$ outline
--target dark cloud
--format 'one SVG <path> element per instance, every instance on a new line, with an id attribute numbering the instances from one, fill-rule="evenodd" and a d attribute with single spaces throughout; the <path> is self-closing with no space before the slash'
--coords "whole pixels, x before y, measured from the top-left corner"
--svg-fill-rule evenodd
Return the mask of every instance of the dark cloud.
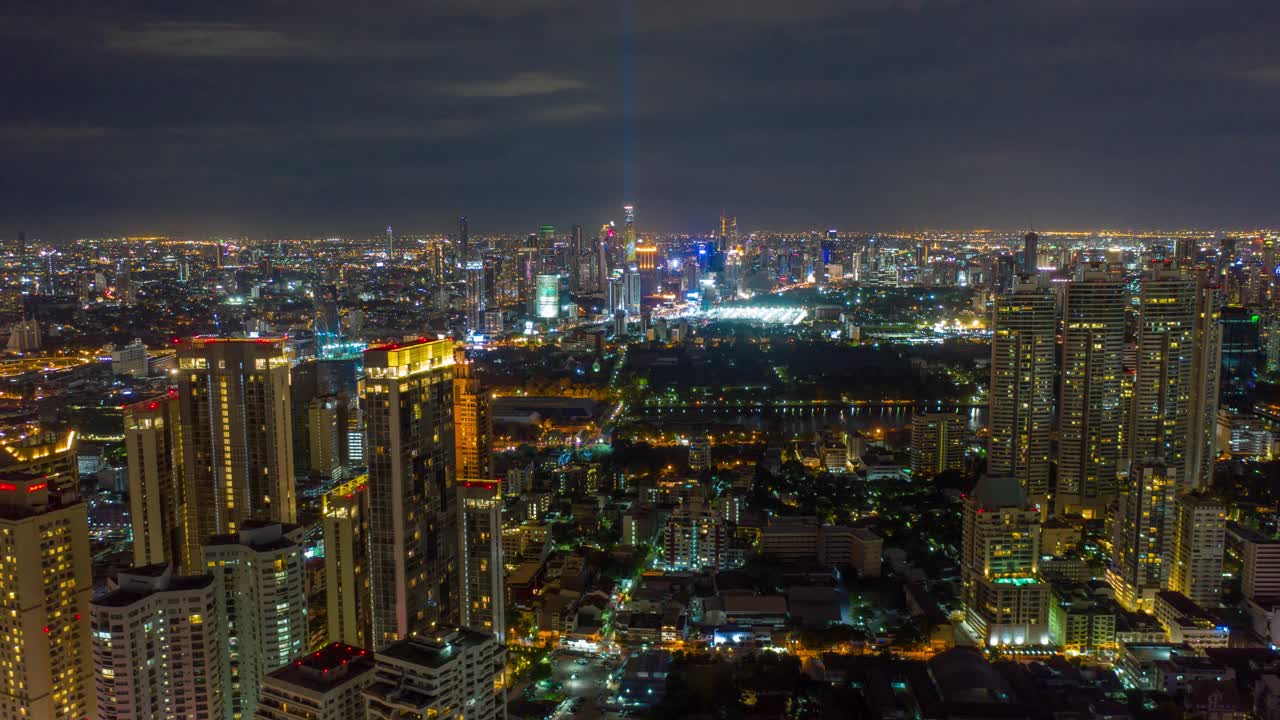
<path id="1" fill-rule="evenodd" d="M 744 227 L 1022 226 L 1030 216 L 1040 225 L 1255 225 L 1280 223 L 1273 197 L 1280 174 L 1280 54 L 1271 38 L 1280 20 L 1275 3 L 1178 0 L 615 0 L 387 0 L 376 4 L 344 2 L 96 3 L 76 0 L 60 4 L 10 3 L 0 9 L 0 89 L 0 227 L 39 232 L 333 233 L 386 226 L 442 231 L 465 212 L 478 230 L 518 231 L 546 222 L 591 225 L 616 215 L 629 181 L 646 228 L 709 229 L 722 207 L 737 211 Z M 629 50 L 634 76 L 629 85 L 622 69 Z"/>

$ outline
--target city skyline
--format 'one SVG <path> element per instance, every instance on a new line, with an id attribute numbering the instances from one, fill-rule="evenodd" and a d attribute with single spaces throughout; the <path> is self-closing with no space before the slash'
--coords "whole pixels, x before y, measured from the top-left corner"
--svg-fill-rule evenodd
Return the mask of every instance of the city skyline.
<path id="1" fill-rule="evenodd" d="M 1280 107 L 1274 88 L 1280 62 L 1266 40 L 1280 10 L 1262 5 L 1229 15 L 1195 2 L 1167 3 L 1155 14 L 1136 3 L 807 2 L 795 7 L 765 3 L 601 3 L 549 0 L 538 2 L 391 4 L 376 11 L 328 1 L 300 10 L 242 5 L 157 12 L 140 8 L 72 14 L 27 8 L 1 11 L 8 31 L 0 57 L 16 69 L 12 102 L 0 114 L 0 158 L 9 169 L 0 202 L 0 224 L 48 237 L 114 234 L 354 233 L 392 225 L 449 228 L 461 214 L 473 217 L 476 231 L 511 231 L 559 217 L 568 223 L 618 217 L 621 204 L 636 202 L 642 229 L 710 227 L 721 208 L 738 209 L 746 226 L 977 227 L 1278 225 L 1269 196 L 1280 140 L 1265 129 Z"/>

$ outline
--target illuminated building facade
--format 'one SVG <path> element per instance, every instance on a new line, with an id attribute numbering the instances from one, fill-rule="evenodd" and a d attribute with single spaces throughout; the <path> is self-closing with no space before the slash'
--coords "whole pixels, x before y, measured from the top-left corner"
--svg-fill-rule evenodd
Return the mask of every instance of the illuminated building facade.
<path id="1" fill-rule="evenodd" d="M 1016 478 L 1033 504 L 1047 506 L 1050 477 L 1050 435 L 1053 416 L 1057 317 L 1053 299 L 1032 283 L 1018 285 L 1010 294 L 998 296 L 995 301 L 991 364 L 988 473 L 995 476 Z"/>
<path id="2" fill-rule="evenodd" d="M 465 283 L 465 302 L 466 330 L 470 333 L 478 333 L 482 331 L 483 314 L 486 308 L 484 261 L 476 260 L 467 260 L 464 266 L 466 276 Z"/>
<path id="3" fill-rule="evenodd" d="M 328 637 L 332 641 L 365 647 L 372 635 L 372 619 L 369 550 L 369 497 L 367 476 L 361 475 L 333 489 L 322 498 L 322 523 L 325 552 L 325 584 Z"/>
<path id="4" fill-rule="evenodd" d="M 536 314 L 539 319 L 550 320 L 558 318 L 560 313 L 560 279 L 558 275 L 552 274 L 538 274 L 536 280 Z"/>
<path id="5" fill-rule="evenodd" d="M 722 555 L 728 548 L 727 533 L 724 523 L 718 512 L 707 510 L 695 510 L 680 507 L 671 514 L 662 531 L 663 545 L 663 560 L 668 569 L 680 571 L 687 570 L 699 571 L 707 569 L 719 569 L 722 565 Z"/>
<path id="6" fill-rule="evenodd" d="M 1224 327 L 1222 315 L 1222 291 L 1207 271 L 1200 271 L 1196 278 L 1196 288 L 1190 406 L 1189 411 L 1186 474 L 1182 491 L 1189 491 L 1210 486 L 1212 482 L 1214 464 L 1217 458 L 1217 424 L 1222 382 L 1224 341 Z"/>
<path id="7" fill-rule="evenodd" d="M 200 511 L 192 514 L 195 525 L 184 532 L 188 537 L 203 539 L 215 534 L 234 533 L 250 518 L 292 523 L 296 517 L 290 389 L 290 359 L 283 339 L 230 339 L 194 338 L 178 348 L 178 385 L 183 451 L 182 467 L 187 489 L 186 501 Z"/>
<path id="8" fill-rule="evenodd" d="M 1016 478 L 985 475 L 964 500 L 962 523 L 961 572 L 966 623 L 983 643 L 992 646 L 1049 644 L 1048 619 L 1049 586 L 1037 578 L 1040 549 L 1040 510 L 1030 503 Z"/>
<path id="9" fill-rule="evenodd" d="M 1098 517 L 1115 498 L 1117 473 L 1121 454 L 1121 428 L 1126 415 L 1121 396 L 1122 356 L 1125 340 L 1125 314 L 1128 296 L 1123 282 L 1108 272 L 1103 263 L 1081 269 L 1076 279 L 1065 287 L 1063 312 L 1061 396 L 1058 408 L 1059 420 L 1058 471 L 1055 513 L 1081 513 L 1088 517 Z"/>
<path id="10" fill-rule="evenodd" d="M 237 533 L 212 536 L 203 548 L 207 569 L 214 577 L 217 591 L 222 593 L 229 641 L 228 707 L 232 715 L 246 719 L 253 716 L 262 679 L 269 671 L 291 662 L 306 650 L 308 637 L 306 582 L 303 551 L 303 528 L 298 525 L 249 521 Z"/>
<path id="11" fill-rule="evenodd" d="M 35 426 L 25 431 L 0 440 L 0 473 L 23 475 L 38 475 L 48 481 L 54 492 L 78 491 L 78 465 L 77 460 L 78 436 L 75 431 L 60 431 L 48 430 Z"/>
<path id="12" fill-rule="evenodd" d="M 177 396 L 165 395 L 125 406 L 123 414 L 128 464 L 129 500 L 133 534 L 134 565 L 138 567 L 169 563 L 184 573 L 203 568 L 199 554 L 200 538 L 185 533 L 194 521 L 189 519 L 182 463 L 182 431 Z"/>
<path id="13" fill-rule="evenodd" d="M 366 720 L 364 692 L 374 679 L 374 656 L 369 650 L 343 643 L 334 642 L 270 673 L 264 678 L 254 720 Z"/>
<path id="14" fill-rule="evenodd" d="M 6 650 L 0 660 L 0 717 L 63 720 L 79 720 L 97 717 L 88 616 L 93 584 L 86 508 L 73 494 L 54 494 L 46 480 L 37 476 L 0 474 L 0 638 Z"/>
<path id="15" fill-rule="evenodd" d="M 501 641 L 505 639 L 504 567 L 502 541 L 502 504 L 501 483 L 495 480 L 464 479 L 458 482 L 459 532 L 458 545 L 462 555 L 458 564 L 460 621 L 462 626 L 491 633 Z"/>
<path id="16" fill-rule="evenodd" d="M 625 250 L 625 260 L 629 268 L 636 263 L 636 253 L 637 235 L 635 223 L 635 210 L 634 205 L 628 204 L 623 207 L 624 215 L 623 242 Z"/>
<path id="17" fill-rule="evenodd" d="M 331 482 L 341 481 L 343 473 L 343 464 L 341 459 L 340 430 L 340 400 L 337 396 L 327 395 L 314 398 L 308 405 L 308 434 L 310 467 L 312 476 L 318 479 Z"/>
<path id="18" fill-rule="evenodd" d="M 1155 265 L 1141 282 L 1137 339 L 1137 364 L 1134 382 L 1129 457 L 1136 461 L 1158 458 L 1181 483 L 1196 484 L 1186 477 L 1187 445 L 1191 429 L 1190 420 L 1193 370 L 1196 302 L 1195 283 L 1171 266 Z"/>
<path id="19" fill-rule="evenodd" d="M 1176 514 L 1173 525 L 1173 546 L 1168 588 L 1181 593 L 1204 608 L 1217 607 L 1222 594 L 1227 508 L 1222 501 L 1201 495 L 1187 494 L 1179 497 L 1176 502 Z"/>
<path id="20" fill-rule="evenodd" d="M 489 399 L 473 369 L 473 365 L 466 359 L 464 350 L 456 350 L 455 355 L 453 386 L 453 407 L 455 467 L 455 477 L 460 479 L 481 480 L 492 479 L 492 420 Z"/>
<path id="21" fill-rule="evenodd" d="M 492 634 L 462 629 L 435 634 L 421 635 L 397 642 L 377 653 L 374 682 L 365 690 L 369 720 L 402 720 L 406 718 L 432 718 L 436 720 L 498 720 L 506 719 L 505 662 L 506 649 Z"/>
<path id="22" fill-rule="evenodd" d="M 225 713 L 228 645 L 221 592 L 212 575 L 174 576 L 169 565 L 149 565 L 118 574 L 115 589 L 91 602 L 90 613 L 99 720 L 166 720 L 170 718 L 190 718 L 194 720 L 223 720 Z"/>
<path id="23" fill-rule="evenodd" d="M 956 413 L 918 413 L 912 417 L 910 458 L 913 477 L 929 478 L 943 472 L 963 470 L 966 431 L 966 418 Z"/>
<path id="24" fill-rule="evenodd" d="M 1155 594 L 1165 588 L 1168 581 L 1175 507 L 1174 500 L 1178 482 L 1174 469 L 1159 461 L 1148 459 L 1134 464 L 1121 484 L 1113 526 L 1113 567 L 1108 570 L 1107 580 L 1115 591 L 1117 600 L 1125 609 L 1151 612 Z"/>
<path id="25" fill-rule="evenodd" d="M 456 616 L 456 516 L 454 483 L 453 376 L 455 359 L 451 340 L 387 345 L 365 351 L 365 375 L 361 390 L 366 416 L 365 458 L 369 476 L 371 601 L 374 651 L 419 631 L 425 631 Z"/>

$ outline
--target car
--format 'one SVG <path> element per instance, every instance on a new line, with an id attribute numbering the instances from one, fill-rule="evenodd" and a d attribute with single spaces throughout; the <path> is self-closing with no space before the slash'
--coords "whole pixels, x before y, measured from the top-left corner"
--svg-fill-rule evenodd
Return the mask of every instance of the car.
<path id="1" fill-rule="evenodd" d="M 587 658 L 583 658 L 576 661 L 576 665 L 584 666 L 589 664 L 589 660 Z"/>

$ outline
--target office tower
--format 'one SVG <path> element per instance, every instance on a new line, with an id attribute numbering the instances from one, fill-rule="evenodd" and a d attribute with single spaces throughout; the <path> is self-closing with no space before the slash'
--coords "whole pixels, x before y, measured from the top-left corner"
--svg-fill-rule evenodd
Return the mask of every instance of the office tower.
<path id="1" fill-rule="evenodd" d="M 342 470 L 339 425 L 339 416 L 340 402 L 336 396 L 327 395 L 314 398 L 308 406 L 308 428 L 310 471 L 313 478 L 328 482 L 336 482 L 342 480 Z"/>
<path id="2" fill-rule="evenodd" d="M 569 251 L 570 291 L 576 295 L 581 291 L 583 283 L 582 271 L 583 239 L 582 227 L 579 223 L 572 226 Z"/>
<path id="3" fill-rule="evenodd" d="M 148 350 L 141 340 L 135 338 L 131 344 L 111 351 L 111 367 L 113 375 L 140 378 L 146 378 L 149 371 L 149 359 Z"/>
<path id="4" fill-rule="evenodd" d="M 602 292 L 606 290 L 606 285 L 610 276 L 609 256 L 610 242 L 614 239 L 615 233 L 612 227 L 606 226 L 601 229 L 601 235 L 596 237 L 597 291 Z"/>
<path id="5" fill-rule="evenodd" d="M 387 250 L 388 256 L 393 256 L 395 251 L 394 234 L 392 226 L 388 226 L 386 229 L 387 245 Z"/>
<path id="6" fill-rule="evenodd" d="M 303 527 L 296 525 L 250 520 L 241 525 L 237 533 L 211 536 L 203 547 L 207 570 L 214 576 L 217 589 L 223 594 L 228 636 L 228 693 L 226 702 L 233 716 L 252 718 L 259 694 L 260 683 L 267 672 L 292 661 L 306 651 L 308 636 L 306 583 L 303 550 Z"/>
<path id="7" fill-rule="evenodd" d="M 366 461 L 369 477 L 371 578 L 374 650 L 379 650 L 413 632 L 425 631 L 456 616 L 456 510 L 454 506 L 452 395 L 454 356 L 451 340 L 386 345 L 366 351 L 362 401 L 367 417 Z"/>
<path id="8" fill-rule="evenodd" d="M 1196 280 L 1191 379 L 1189 410 L 1186 473 L 1183 490 L 1189 491 L 1209 486 L 1212 482 L 1215 462 L 1217 458 L 1217 424 L 1222 380 L 1224 349 L 1224 331 L 1221 290 L 1207 271 L 1198 272 Z M 1250 321 L 1256 334 L 1256 319 L 1250 315 Z"/>
<path id="9" fill-rule="evenodd" d="M 466 261 L 464 266 L 466 275 L 465 294 L 466 330 L 470 333 L 479 333 L 482 328 L 482 316 L 485 310 L 485 297 L 484 266 L 481 260 Z"/>
<path id="10" fill-rule="evenodd" d="M 469 241 L 469 224 L 466 216 L 461 216 L 458 221 L 459 259 L 464 263 L 469 262 L 471 255 Z"/>
<path id="11" fill-rule="evenodd" d="M 737 238 L 737 224 L 736 217 L 722 212 L 720 220 L 719 250 L 723 252 L 730 246 L 736 244 Z"/>
<path id="12" fill-rule="evenodd" d="M 981 478 L 973 490 L 964 500 L 962 522 L 961 574 L 966 622 L 982 643 L 992 646 L 1011 645 L 1048 645 L 1048 586 L 1037 579 L 1040 554 L 1040 510 L 1030 503 L 1022 487 L 1015 478 L 986 475 Z"/>
<path id="13" fill-rule="evenodd" d="M 1137 366 L 1134 381 L 1128 457 L 1136 461 L 1159 459 L 1179 482 L 1194 486 L 1197 482 L 1186 477 L 1187 445 L 1191 428 L 1190 420 L 1195 332 L 1195 284 L 1176 269 L 1162 264 L 1153 266 L 1141 282 L 1137 336 Z"/>
<path id="14" fill-rule="evenodd" d="M 322 497 L 322 525 L 325 553 L 325 584 L 328 636 L 331 641 L 364 647 L 372 637 L 371 620 L 372 616 L 369 553 L 369 497 L 367 476 L 361 475 L 333 489 Z"/>
<path id="15" fill-rule="evenodd" d="M 1107 579 L 1115 591 L 1117 601 L 1128 610 L 1152 611 L 1155 593 L 1165 588 L 1168 582 L 1175 496 L 1177 477 L 1173 468 L 1157 460 L 1146 459 L 1133 464 L 1126 478 L 1122 479 L 1113 526 L 1113 567 L 1109 570 Z"/>
<path id="16" fill-rule="evenodd" d="M 405 718 L 431 718 L 441 720 L 504 720 L 507 716 L 504 678 L 506 649 L 492 634 L 460 629 L 414 637 L 396 642 L 377 653 L 374 682 L 365 690 L 369 720 L 401 720 Z"/>
<path id="17" fill-rule="evenodd" d="M 283 339 L 232 339 L 194 338 L 178 348 L 178 387 L 183 450 L 182 465 L 187 490 L 186 503 L 199 510 L 190 515 L 194 522 L 183 533 L 196 541 L 212 535 L 235 532 L 250 518 L 292 522 L 296 517 L 290 384 L 290 359 Z"/>
<path id="18" fill-rule="evenodd" d="M 190 524 L 182 464 L 182 430 L 179 418 L 179 403 L 175 395 L 166 395 L 128 405 L 122 410 L 128 463 L 129 502 L 133 533 L 134 565 L 138 567 L 169 563 L 185 572 L 202 569 L 199 552 L 200 537 L 187 537 L 186 531 Z"/>
<path id="19" fill-rule="evenodd" d="M 623 207 L 624 216 L 623 242 L 625 250 L 625 259 L 628 267 L 632 266 L 636 261 L 636 248 L 637 236 L 635 224 L 635 212 L 634 205 L 627 204 Z"/>
<path id="20" fill-rule="evenodd" d="M 0 662 L 0 717 L 75 720 L 97 717 L 88 617 L 93 582 L 86 510 L 73 491 L 59 494 L 39 475 L 0 474 L 0 609 L 0 636 L 6 644 Z"/>
<path id="21" fill-rule="evenodd" d="M 374 656 L 368 650 L 345 643 L 336 642 L 269 673 L 263 680 L 254 720 L 363 720 L 367 717 L 364 693 L 374 679 Z"/>
<path id="22" fill-rule="evenodd" d="M 1080 513 L 1088 517 L 1099 517 L 1115 496 L 1120 456 L 1121 427 L 1126 415 L 1121 396 L 1122 357 L 1125 341 L 1125 317 L 1127 294 L 1123 282 L 1108 273 L 1105 265 L 1093 264 L 1082 268 L 1074 281 L 1066 285 L 1063 306 L 1061 393 L 1058 409 L 1058 474 L 1055 498 L 1055 513 Z"/>
<path id="23" fill-rule="evenodd" d="M 224 720 L 225 712 L 227 637 L 222 594 L 212 574 L 176 576 L 168 564 L 140 566 L 117 575 L 114 589 L 90 603 L 90 618 L 99 720 L 167 720 L 171 718 L 190 718 L 194 720 Z"/>
<path id="24" fill-rule="evenodd" d="M 716 570 L 721 567 L 723 554 L 728 548 L 727 532 L 723 521 L 718 512 L 711 510 L 691 509 L 683 506 L 673 511 L 663 528 L 662 535 L 663 541 L 662 554 L 665 567 L 675 571 L 690 571 Z"/>
<path id="25" fill-rule="evenodd" d="M 912 473 L 914 477 L 928 478 L 943 472 L 963 470 L 966 432 L 966 418 L 956 413 L 919 413 L 912 418 L 910 456 Z"/>
<path id="26" fill-rule="evenodd" d="M 466 359 L 465 351 L 457 350 L 454 355 L 454 374 L 452 392 L 454 433 L 455 477 L 460 480 L 493 480 L 492 457 L 492 422 L 489 399 L 479 379 L 475 376 L 473 364 Z"/>
<path id="27" fill-rule="evenodd" d="M 1198 248 L 1198 243 L 1192 239 L 1183 237 L 1175 239 L 1175 257 L 1176 261 L 1179 266 L 1189 266 L 1194 264 Z"/>
<path id="28" fill-rule="evenodd" d="M 995 476 L 1016 478 L 1032 503 L 1047 509 L 1050 466 L 1050 432 L 1053 415 L 1057 318 L 1053 299 L 1033 285 L 1024 283 L 1015 287 L 1013 292 L 996 298 L 994 305 L 990 394 L 990 429 L 987 473 Z"/>
<path id="29" fill-rule="evenodd" d="M 319 358 L 329 358 L 344 355 L 343 344 L 344 340 L 339 309 L 337 288 L 333 285 L 323 285 L 316 289 L 314 313 L 314 330 L 316 342 L 316 353 Z"/>
<path id="30" fill-rule="evenodd" d="M 628 269 L 624 276 L 624 309 L 629 316 L 636 316 L 640 314 L 642 303 L 642 284 L 639 272 L 633 264 Z"/>
<path id="31" fill-rule="evenodd" d="M 461 552 L 458 568 L 460 621 L 462 626 L 491 633 L 500 641 L 505 639 L 504 565 L 502 549 L 502 496 L 500 482 L 493 480 L 463 478 L 458 481 L 459 532 L 458 545 Z"/>
<path id="32" fill-rule="evenodd" d="M 539 319 L 552 320 L 559 318 L 559 276 L 554 274 L 539 274 L 536 279 L 536 314 Z"/>
<path id="33" fill-rule="evenodd" d="M 1032 274 L 1038 272 L 1038 242 L 1039 238 L 1038 234 L 1033 231 L 1028 231 L 1024 237 L 1023 262 L 1023 269 L 1025 273 Z"/>
<path id="34" fill-rule="evenodd" d="M 37 427 L 27 434 L 11 432 L 5 437 L 0 437 L 0 473 L 7 474 L 39 476 L 48 482 L 55 493 L 78 491 L 78 463 L 77 459 L 78 435 L 74 430 L 58 431 Z"/>
<path id="35" fill-rule="evenodd" d="M 1188 494 L 1177 497 L 1172 538 L 1172 560 L 1167 589 L 1179 592 L 1206 609 L 1216 607 L 1220 599 L 1223 576 L 1223 562 L 1225 545 L 1226 506 L 1222 501 L 1196 494 Z"/>

